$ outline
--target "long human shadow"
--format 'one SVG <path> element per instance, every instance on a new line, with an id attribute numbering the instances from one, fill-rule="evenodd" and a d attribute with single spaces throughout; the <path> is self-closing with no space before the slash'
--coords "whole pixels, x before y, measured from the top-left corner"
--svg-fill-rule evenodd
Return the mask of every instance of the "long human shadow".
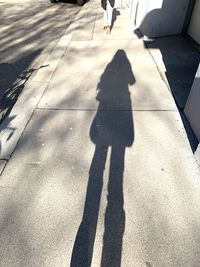
<path id="1" fill-rule="evenodd" d="M 132 107 L 129 89 L 129 85 L 135 84 L 135 80 L 129 60 L 123 50 L 118 50 L 111 61 L 107 66 L 101 77 L 97 87 L 97 101 L 99 101 L 99 106 L 96 114 L 90 129 L 90 137 L 95 145 L 95 151 L 90 168 L 83 217 L 76 236 L 71 259 L 71 267 L 87 267 L 91 266 L 95 238 L 103 183 L 104 171 L 108 153 L 108 149 L 111 149 L 108 185 L 107 206 L 105 214 L 105 224 L 101 262 L 101 267 L 116 267 L 121 266 L 121 255 L 122 251 L 123 235 L 125 227 L 125 218 L 123 190 L 123 176 L 125 164 L 125 148 L 131 146 L 134 140 L 134 129 L 132 113 Z"/>

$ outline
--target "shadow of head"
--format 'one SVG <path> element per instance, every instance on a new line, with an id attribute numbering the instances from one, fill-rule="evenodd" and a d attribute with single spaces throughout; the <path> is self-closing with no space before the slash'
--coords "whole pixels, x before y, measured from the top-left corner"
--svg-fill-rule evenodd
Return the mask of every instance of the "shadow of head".
<path id="1" fill-rule="evenodd" d="M 117 16 L 121 15 L 120 11 L 115 8 L 113 10 L 113 19 L 116 19 L 117 17 Z"/>
<path id="2" fill-rule="evenodd" d="M 97 145 L 112 146 L 118 146 L 119 144 L 124 147 L 132 145 L 134 137 L 133 123 L 132 112 L 132 106 L 129 88 L 129 85 L 133 85 L 135 82 L 135 78 L 133 74 L 131 65 L 124 50 L 118 50 L 111 61 L 107 66 L 104 71 L 97 86 L 97 94 L 96 98 L 99 102 L 99 106 L 95 117 L 91 126 L 90 133 L 91 140 Z"/>

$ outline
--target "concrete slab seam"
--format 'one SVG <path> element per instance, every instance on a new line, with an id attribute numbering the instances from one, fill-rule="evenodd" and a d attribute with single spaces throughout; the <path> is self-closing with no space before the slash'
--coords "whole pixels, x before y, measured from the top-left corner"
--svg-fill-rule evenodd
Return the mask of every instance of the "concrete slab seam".
<path id="1" fill-rule="evenodd" d="M 70 44 L 72 37 L 77 25 L 78 25 L 78 19 L 83 8 L 83 6 L 81 9 L 74 19 L 70 25 L 64 33 L 60 38 L 56 45 L 51 51 L 45 60 L 42 65 L 46 64 L 50 66 L 49 61 L 53 60 L 50 58 L 52 57 L 53 59 L 53 54 L 57 52 L 55 51 L 59 48 L 61 48 L 62 51 L 60 52 L 61 54 L 54 64 L 55 64 L 51 70 L 50 68 L 50 74 L 49 74 L 47 79 L 43 82 L 49 82 L 57 68 L 58 64 L 59 66 L 60 61 L 65 53 Z M 36 73 L 35 77 L 32 79 L 35 81 L 42 81 L 40 80 L 36 80 L 39 78 L 36 76 L 39 76 L 41 72 L 39 69 Z M 67 45 L 63 46 L 63 39 L 67 39 L 65 40 L 68 41 Z"/>
<path id="2" fill-rule="evenodd" d="M 5 160 L 9 160 L 13 153 L 17 145 L 27 126 L 41 98 L 41 96 L 47 85 L 44 83 L 33 82 L 29 84 L 29 87 L 25 87 L 20 98 L 16 103 L 10 114 L 5 119 L 0 127 L 1 135 L 1 141 L 3 145 L 5 144 L 1 150 L 1 154 L 0 159 Z M 39 92 L 31 97 L 30 96 L 31 93 L 35 92 L 35 88 L 39 85 L 37 84 L 42 84 L 44 85 L 39 88 Z M 29 104 L 27 105 L 27 101 L 29 101 Z M 26 105 L 23 104 L 26 103 Z M 27 108 L 24 107 L 29 107 Z"/>
<path id="3" fill-rule="evenodd" d="M 91 39 L 92 41 L 94 39 L 94 35 L 96 24 L 97 13 L 95 16 L 95 22 L 94 22 L 92 34 Z"/>
<path id="4" fill-rule="evenodd" d="M 6 158 L 6 160 L 5 157 L 0 158 L 1 159 L 7 161 L 0 174 L 1 176 L 9 160 L 14 152 L 17 145 L 27 126 L 33 115 L 35 110 L 36 110 L 39 103 L 48 85 L 50 78 L 48 82 L 42 81 L 37 81 L 37 83 L 46 84 L 45 88 L 38 100 L 35 106 L 32 111 L 30 116 L 24 124 L 25 125 L 23 129 L 21 130 L 17 139 L 16 141 L 15 139 L 15 143 L 12 149 L 12 150 Z M 47 61 L 48 57 L 50 57 L 57 47 L 59 47 L 60 42 L 63 42 L 61 41 L 65 36 L 66 38 L 66 33 L 70 32 L 69 31 L 69 28 L 71 29 L 72 27 L 72 30 L 74 26 L 74 22 L 80 15 L 80 13 L 83 8 L 83 6 L 80 11 L 77 15 L 67 30 L 62 36 L 59 40 L 56 46 L 52 49 L 50 53 L 42 64 L 43 65 L 49 61 Z M 59 63 L 65 53 L 67 49 L 70 44 L 72 38 L 73 32 L 69 38 L 69 42 L 65 48 L 62 54 L 62 55 L 55 66 L 56 66 L 51 75 L 51 77 L 56 70 Z M 33 83 L 34 81 L 35 76 L 28 84 L 29 85 L 31 85 L 32 81 Z M 37 76 L 37 73 L 40 71 L 37 71 L 36 74 Z M 23 96 L 23 93 L 22 94 Z M 20 97 L 21 99 L 21 96 Z"/>
<path id="5" fill-rule="evenodd" d="M 4 159 L 1 160 L 5 161 L 4 165 L 0 171 L 0 177 L 3 173 L 4 169 L 5 169 L 8 162 L 8 160 Z"/>
<path id="6" fill-rule="evenodd" d="M 117 111 L 119 110 L 109 109 L 110 110 L 105 109 L 91 108 L 92 109 L 86 108 L 81 108 L 83 109 L 79 108 L 48 108 L 38 107 L 35 109 L 39 110 L 43 110 L 56 111 L 98 111 L 96 110 L 103 111 Z M 120 110 L 120 112 L 123 111 L 131 111 L 135 112 L 133 111 L 140 112 L 169 112 L 178 113 L 178 110 L 162 109 L 122 109 L 124 110 Z"/>
<path id="7" fill-rule="evenodd" d="M 87 10 L 88 5 L 89 7 L 89 2 L 88 2 L 83 6 L 82 6 L 79 12 L 74 19 L 70 25 L 65 32 L 63 36 L 69 35 L 70 39 L 72 39 L 73 34 L 76 28 L 77 25 L 78 27 L 80 16 L 81 18 L 82 12 L 83 14 L 86 8 Z M 70 37 L 70 33 L 71 31 L 71 35 Z"/>

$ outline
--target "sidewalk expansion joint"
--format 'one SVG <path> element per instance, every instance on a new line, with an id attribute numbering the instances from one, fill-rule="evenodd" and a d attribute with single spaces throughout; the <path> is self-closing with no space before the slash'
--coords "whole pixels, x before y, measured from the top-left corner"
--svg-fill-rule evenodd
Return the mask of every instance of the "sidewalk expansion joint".
<path id="1" fill-rule="evenodd" d="M 90 109 L 84 108 L 80 109 L 82 108 L 47 108 L 49 107 L 45 108 L 45 107 L 43 108 L 37 107 L 36 110 L 40 110 L 55 111 L 108 111 L 106 112 L 112 111 L 116 111 L 121 112 L 125 111 L 140 112 L 178 112 L 178 110 L 174 110 L 154 109 L 120 109 L 100 109 L 96 108 Z"/>
<path id="2" fill-rule="evenodd" d="M 1 177 L 7 165 L 9 160 L 7 159 L 1 159 L 1 161 L 5 161 L 3 168 L 1 169 L 0 176 Z"/>

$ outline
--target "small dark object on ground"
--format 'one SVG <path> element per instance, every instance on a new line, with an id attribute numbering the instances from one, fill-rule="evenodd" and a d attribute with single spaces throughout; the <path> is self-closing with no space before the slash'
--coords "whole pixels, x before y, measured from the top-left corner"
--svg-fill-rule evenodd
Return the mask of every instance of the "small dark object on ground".
<path id="1" fill-rule="evenodd" d="M 86 2 L 83 0 L 77 0 L 77 5 L 80 6 L 84 6 L 82 5 Z M 51 3 L 55 3 L 59 0 L 50 0 Z"/>

